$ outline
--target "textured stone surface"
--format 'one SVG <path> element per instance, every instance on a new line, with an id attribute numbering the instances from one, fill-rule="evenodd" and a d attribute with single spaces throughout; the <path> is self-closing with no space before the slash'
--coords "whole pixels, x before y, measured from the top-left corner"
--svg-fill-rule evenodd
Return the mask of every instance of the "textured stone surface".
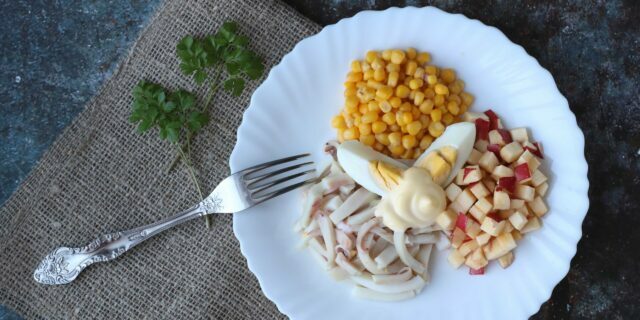
<path id="1" fill-rule="evenodd" d="M 448 11 L 461 13 L 499 28 L 513 41 L 521 45 L 553 74 L 560 90 L 567 98 L 586 137 L 586 153 L 589 169 L 591 207 L 583 226 L 584 235 L 568 276 L 556 287 L 550 299 L 533 319 L 640 319 L 640 298 L 637 262 L 640 258 L 636 245 L 640 242 L 640 235 L 633 227 L 639 224 L 640 198 L 637 191 L 640 184 L 640 1 L 535 1 L 516 2 L 508 1 L 432 1 L 428 3 Z M 0 167 L 0 203 L 4 201 L 30 169 L 42 153 L 100 86 L 160 1 L 146 2 L 47 2 L 7 1 L 0 4 L 1 55 L 0 66 Z M 318 23 L 330 24 L 364 9 L 381 9 L 394 5 L 425 5 L 427 2 L 288 0 L 291 5 Z M 4 319 L 0 307 L 0 319 Z"/>

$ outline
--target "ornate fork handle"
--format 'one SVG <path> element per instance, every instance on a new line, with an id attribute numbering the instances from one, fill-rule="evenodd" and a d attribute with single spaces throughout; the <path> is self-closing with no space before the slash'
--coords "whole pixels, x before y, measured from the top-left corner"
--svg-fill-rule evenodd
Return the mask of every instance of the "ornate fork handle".
<path id="1" fill-rule="evenodd" d="M 166 219 L 141 227 L 129 230 L 102 235 L 85 246 L 76 248 L 62 247 L 56 249 L 44 258 L 33 275 L 36 281 L 45 284 L 65 284 L 74 280 L 83 269 L 94 263 L 112 260 L 118 257 L 133 247 L 144 241 L 165 230 L 195 218 L 206 214 L 209 203 L 204 202 Z"/>

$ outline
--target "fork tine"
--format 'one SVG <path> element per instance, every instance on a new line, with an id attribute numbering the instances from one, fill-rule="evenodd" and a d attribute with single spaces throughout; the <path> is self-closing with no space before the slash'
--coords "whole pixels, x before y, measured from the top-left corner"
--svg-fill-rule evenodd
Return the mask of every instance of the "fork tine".
<path id="1" fill-rule="evenodd" d="M 314 163 L 313 161 L 309 161 L 304 163 L 298 164 L 280 169 L 272 172 L 268 173 L 250 179 L 248 180 L 252 180 L 247 186 L 247 188 L 251 188 L 258 187 L 258 183 L 270 178 L 276 176 L 285 172 L 300 168 Z M 243 175 L 243 179 L 247 180 L 245 175 L 244 177 Z"/>
<path id="2" fill-rule="evenodd" d="M 307 180 L 288 186 L 283 188 L 272 192 L 260 197 L 259 199 L 255 200 L 255 204 L 258 204 L 278 196 L 298 188 L 303 186 L 317 181 L 317 178 L 312 178 Z"/>
<path id="3" fill-rule="evenodd" d="M 258 171 L 274 165 L 277 165 L 292 161 L 309 156 L 311 155 L 308 153 L 303 153 L 305 154 L 301 154 L 283 158 L 267 162 L 250 167 L 238 172 L 244 175 L 246 175 L 257 172 Z"/>
<path id="4" fill-rule="evenodd" d="M 252 190 L 248 187 L 249 191 L 253 194 L 257 194 L 269 188 L 281 183 L 297 178 L 316 171 L 315 167 L 314 169 L 309 170 L 291 175 L 277 179 L 271 182 L 267 183 L 263 185 L 257 190 Z"/>

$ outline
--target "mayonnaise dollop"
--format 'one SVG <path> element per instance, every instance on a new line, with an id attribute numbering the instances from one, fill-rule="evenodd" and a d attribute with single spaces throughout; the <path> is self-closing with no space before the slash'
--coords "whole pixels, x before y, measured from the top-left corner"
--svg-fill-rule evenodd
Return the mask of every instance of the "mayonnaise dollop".
<path id="1" fill-rule="evenodd" d="M 403 231 L 409 228 L 415 228 L 426 227 L 434 223 L 437 216 L 445 210 L 446 204 L 445 192 L 442 187 L 435 183 L 429 173 L 424 169 L 416 167 L 412 167 L 404 171 L 401 181 L 398 186 L 393 189 L 386 195 L 382 199 L 375 211 L 375 215 L 383 218 L 383 224 L 395 231 Z"/>

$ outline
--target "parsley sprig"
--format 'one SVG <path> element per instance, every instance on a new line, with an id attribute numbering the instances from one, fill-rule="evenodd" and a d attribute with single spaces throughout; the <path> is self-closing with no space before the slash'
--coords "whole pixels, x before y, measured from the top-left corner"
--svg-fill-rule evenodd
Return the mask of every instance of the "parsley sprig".
<path id="1" fill-rule="evenodd" d="M 249 38 L 238 33 L 238 25 L 234 22 L 225 22 L 215 34 L 200 38 L 186 36 L 178 43 L 176 49 L 182 73 L 193 78 L 196 84 L 208 86 L 206 97 L 201 104 L 194 94 L 185 90 L 171 91 L 159 85 L 141 80 L 133 90 L 133 102 L 130 122 L 138 124 L 138 132 L 144 133 L 157 127 L 161 139 L 167 140 L 177 147 L 177 155 L 166 171 L 171 170 L 180 159 L 189 170 L 189 174 L 201 200 L 203 196 L 191 159 L 192 138 L 210 122 L 207 111 L 220 87 L 235 96 L 240 96 L 244 90 L 246 80 L 260 79 L 265 69 L 259 56 L 248 48 Z M 210 226 L 210 217 L 206 216 L 207 226 Z"/>

